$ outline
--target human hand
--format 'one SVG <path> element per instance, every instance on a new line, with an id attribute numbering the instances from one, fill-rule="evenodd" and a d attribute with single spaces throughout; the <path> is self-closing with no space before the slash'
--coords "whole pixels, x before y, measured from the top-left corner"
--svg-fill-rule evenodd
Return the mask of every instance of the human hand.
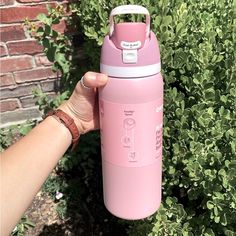
<path id="1" fill-rule="evenodd" d="M 108 78 L 106 75 L 94 72 L 87 72 L 83 77 L 83 82 L 86 87 L 85 88 L 79 80 L 70 98 L 62 104 L 59 108 L 65 112 L 71 117 L 73 118 L 76 125 L 81 135 L 88 132 L 88 131 L 98 129 L 99 127 L 99 119 L 97 89 L 99 87 L 105 86 L 107 82 Z"/>

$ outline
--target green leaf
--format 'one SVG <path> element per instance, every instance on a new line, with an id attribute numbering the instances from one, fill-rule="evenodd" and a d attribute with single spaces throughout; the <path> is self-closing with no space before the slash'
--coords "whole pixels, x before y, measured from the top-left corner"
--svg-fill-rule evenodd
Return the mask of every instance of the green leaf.
<path id="1" fill-rule="evenodd" d="M 52 24 L 59 24 L 60 23 L 60 19 L 58 18 L 56 18 L 52 20 Z"/>
<path id="2" fill-rule="evenodd" d="M 166 200 L 166 204 L 169 206 L 171 206 L 173 203 L 171 199 L 171 198 L 168 197 Z"/>
<path id="3" fill-rule="evenodd" d="M 200 83 L 200 81 L 195 78 L 193 78 L 193 82 L 197 85 L 201 84 Z"/>
<path id="4" fill-rule="evenodd" d="M 226 226 L 227 225 L 227 221 L 226 214 L 225 213 L 221 215 L 220 221 L 223 226 Z"/>
<path id="5" fill-rule="evenodd" d="M 207 204 L 207 208 L 209 209 L 213 209 L 214 207 L 214 203 L 212 201 L 208 201 Z"/>
<path id="6" fill-rule="evenodd" d="M 51 34 L 52 30 L 50 26 L 49 25 L 45 25 L 45 34 L 49 36 Z"/>
<path id="7" fill-rule="evenodd" d="M 220 222 L 220 218 L 221 217 L 218 216 L 214 217 L 214 219 L 215 223 L 219 223 Z"/>
<path id="8" fill-rule="evenodd" d="M 214 212 L 215 216 L 218 216 L 219 214 L 217 206 L 214 207 Z"/>
<path id="9" fill-rule="evenodd" d="M 47 21 L 47 17 L 44 13 L 40 13 L 37 17 L 38 20 L 44 23 Z"/>
<path id="10" fill-rule="evenodd" d="M 176 29 L 176 34 L 180 34 L 181 30 L 183 27 L 183 23 L 181 22 L 177 24 Z"/>
<path id="11" fill-rule="evenodd" d="M 56 51 L 56 47 L 52 46 L 51 48 L 50 46 L 46 52 L 46 55 L 49 61 L 54 62 L 55 58 Z"/>
<path id="12" fill-rule="evenodd" d="M 28 125 L 26 125 L 22 127 L 19 129 L 20 134 L 25 135 L 29 133 L 32 129 L 32 127 Z"/>
<path id="13" fill-rule="evenodd" d="M 52 30 L 52 36 L 53 38 L 57 38 L 58 36 L 58 32 L 54 30 Z"/>
<path id="14" fill-rule="evenodd" d="M 215 234 L 213 230 L 209 228 L 207 228 L 204 234 L 204 236 L 215 236 Z"/>
<path id="15" fill-rule="evenodd" d="M 37 36 L 43 37 L 42 36 L 44 35 L 44 31 L 43 27 L 39 27 L 37 30 Z"/>
<path id="16" fill-rule="evenodd" d="M 42 43 L 45 49 L 48 50 L 50 47 L 50 42 L 48 38 L 44 38 L 42 41 Z"/>
<path id="17" fill-rule="evenodd" d="M 224 232 L 226 236 L 235 236 L 235 232 L 232 231 L 227 229 L 224 229 Z"/>
<path id="18" fill-rule="evenodd" d="M 166 26 L 169 26 L 170 25 L 172 21 L 172 18 L 169 14 L 168 16 L 164 16 L 162 19 L 162 24 Z"/>

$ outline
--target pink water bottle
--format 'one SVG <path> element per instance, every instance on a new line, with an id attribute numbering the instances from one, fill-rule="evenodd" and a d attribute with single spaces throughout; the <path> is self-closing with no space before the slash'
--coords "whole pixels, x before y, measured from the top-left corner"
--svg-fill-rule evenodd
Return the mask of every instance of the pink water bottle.
<path id="1" fill-rule="evenodd" d="M 163 114 L 163 80 L 160 72 L 161 68 L 159 46 L 155 35 L 150 29 L 150 16 L 148 10 L 142 6 L 134 5 L 124 5 L 114 8 L 110 15 L 110 33 L 105 38 L 102 48 L 100 66 L 101 72 L 107 74 L 109 78 L 107 85 L 99 90 L 99 101 L 101 136 L 102 164 L 103 174 L 104 203 L 108 210 L 114 215 L 124 219 L 134 220 L 144 218 L 151 215 L 159 208 L 161 200 L 162 158 L 162 136 Z M 146 22 L 132 22 L 114 23 L 114 16 L 122 14 L 144 14 L 146 17 Z"/>

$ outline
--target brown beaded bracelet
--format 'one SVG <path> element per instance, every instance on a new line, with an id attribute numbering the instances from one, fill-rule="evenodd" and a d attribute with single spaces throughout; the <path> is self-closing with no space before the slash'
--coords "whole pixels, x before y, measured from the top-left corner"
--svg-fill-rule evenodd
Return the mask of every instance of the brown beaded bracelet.
<path id="1" fill-rule="evenodd" d="M 74 149 L 78 143 L 80 135 L 77 127 L 75 123 L 73 118 L 72 118 L 67 114 L 63 111 L 59 109 L 55 110 L 53 110 L 48 112 L 45 117 L 45 118 L 49 116 L 53 116 L 63 124 L 70 132 L 72 136 L 72 150 L 74 150 Z"/>

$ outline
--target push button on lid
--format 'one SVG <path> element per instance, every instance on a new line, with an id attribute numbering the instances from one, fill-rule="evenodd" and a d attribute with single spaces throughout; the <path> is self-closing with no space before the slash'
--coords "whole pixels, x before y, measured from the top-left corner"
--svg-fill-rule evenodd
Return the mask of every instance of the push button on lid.
<path id="1" fill-rule="evenodd" d="M 122 51 L 123 63 L 128 63 L 126 64 L 131 63 L 137 63 L 137 50 L 124 50 Z"/>

